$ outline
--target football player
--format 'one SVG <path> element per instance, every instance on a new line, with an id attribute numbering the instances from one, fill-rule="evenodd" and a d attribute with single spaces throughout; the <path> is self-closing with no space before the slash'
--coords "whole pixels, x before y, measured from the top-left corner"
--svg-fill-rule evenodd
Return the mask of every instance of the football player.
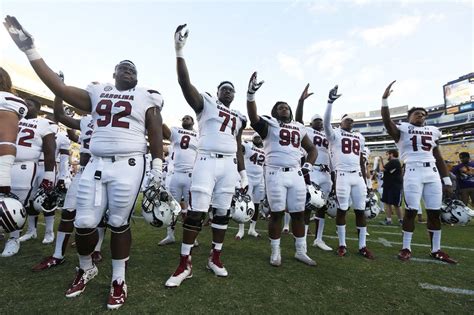
<path id="1" fill-rule="evenodd" d="M 197 132 L 193 129 L 194 123 L 194 119 L 189 115 L 185 115 L 182 119 L 182 128 L 175 127 L 169 128 L 163 123 L 163 138 L 169 140 L 172 147 L 173 155 L 173 171 L 166 176 L 170 176 L 168 189 L 175 200 L 179 201 L 184 200 L 181 203 L 182 212 L 185 216 L 189 203 L 192 171 L 197 154 L 198 136 Z M 159 245 L 167 245 L 175 242 L 175 237 L 174 233 L 175 223 L 167 228 L 167 236 L 159 242 Z"/>
<path id="2" fill-rule="evenodd" d="M 11 190 L 11 169 L 15 161 L 17 136 L 18 134 L 18 126 L 19 120 L 27 114 L 27 106 L 24 100 L 11 93 L 12 89 L 12 81 L 7 71 L 0 67 L 0 150 L 0 194 L 8 195 Z"/>
<path id="3" fill-rule="evenodd" d="M 311 123 L 310 127 L 306 127 L 306 131 L 308 136 L 316 147 L 318 151 L 318 155 L 315 164 L 315 166 L 310 174 L 311 181 L 317 184 L 323 192 L 326 198 L 328 197 L 332 187 L 332 184 L 329 165 L 329 143 L 323 129 L 323 121 L 321 115 L 316 114 L 311 117 Z M 312 245 L 326 251 L 330 251 L 333 249 L 324 242 L 322 238 L 324 230 L 326 206 L 325 206 L 316 210 L 316 224 L 315 239 Z M 309 83 L 305 88 L 299 100 L 295 116 L 295 120 L 303 124 L 304 124 L 303 115 L 304 101 L 314 93 L 308 93 Z M 305 216 L 306 225 L 309 223 L 309 218 L 311 211 L 306 211 Z M 308 225 L 304 228 L 307 229 Z"/>
<path id="4" fill-rule="evenodd" d="M 370 259 L 374 258 L 373 254 L 367 249 L 366 242 L 367 227 L 365 213 L 366 197 L 367 193 L 365 164 L 363 156 L 363 152 L 365 144 L 365 138 L 358 132 L 353 132 L 352 129 L 354 121 L 348 114 L 342 115 L 341 120 L 340 127 L 333 129 L 330 122 L 333 102 L 341 96 L 338 92 L 337 84 L 329 93 L 328 103 L 324 116 L 324 131 L 328 140 L 332 159 L 332 165 L 335 172 L 335 189 L 338 203 L 338 207 L 336 217 L 336 221 L 339 244 L 337 255 L 341 257 L 346 256 L 347 252 L 346 237 L 346 214 L 352 199 L 352 204 L 355 214 L 359 240 L 359 254 L 366 258 Z"/>
<path id="5" fill-rule="evenodd" d="M 37 116 L 42 105 L 35 99 L 26 99 L 26 103 L 28 110 L 26 117 L 20 120 L 17 142 L 17 152 L 14 165 L 11 170 L 12 174 L 12 192 L 16 195 L 25 207 L 28 214 L 37 219 L 37 213 L 31 202 L 40 186 L 46 193 L 50 193 L 54 187 L 55 175 L 54 171 L 55 163 L 55 151 L 56 147 L 55 138 L 55 131 L 52 125 L 45 119 Z M 17 254 L 20 248 L 20 230 L 10 233 L 10 237 L 5 245 L 2 257 L 8 257 Z M 39 167 L 38 165 L 41 153 L 44 153 L 44 167 L 42 172 L 38 171 Z M 36 225 L 35 219 L 29 221 L 28 229 L 33 229 Z M 29 234 L 36 239 L 36 230 Z"/>
<path id="6" fill-rule="evenodd" d="M 255 99 L 255 93 L 262 86 L 263 82 L 257 82 L 257 75 L 255 71 L 250 78 L 247 97 L 247 108 L 251 125 L 259 134 L 263 140 L 266 161 L 265 172 L 265 183 L 267 196 L 271 212 L 268 230 L 271 246 L 270 264 L 274 266 L 281 266 L 281 258 L 280 242 L 281 234 L 281 224 L 285 209 L 290 213 L 292 229 L 295 240 L 295 259 L 313 267 L 317 263 L 306 254 L 306 242 L 304 216 L 307 189 L 305 185 L 311 185 L 310 174 L 317 156 L 317 150 L 307 135 L 304 125 L 293 120 L 293 116 L 290 106 L 285 102 L 278 102 L 272 107 L 271 117 L 258 115 Z M 308 155 L 304 166 L 300 168 L 301 156 L 300 146 L 304 148 Z"/>
<path id="7" fill-rule="evenodd" d="M 445 163 L 440 151 L 438 142 L 442 134 L 436 127 L 425 125 L 428 113 L 424 108 L 418 107 L 411 108 L 408 112 L 408 123 L 395 124 L 391 119 L 388 104 L 388 98 L 392 92 L 391 88 L 395 81 L 387 86 L 382 98 L 381 114 L 386 130 L 394 140 L 399 150 L 401 158 L 406 166 L 403 179 L 403 186 L 405 202 L 405 211 L 402 228 L 403 232 L 403 244 L 398 256 L 399 260 L 406 261 L 411 258 L 411 241 L 415 227 L 414 222 L 420 207 L 421 199 L 424 201 L 427 214 L 427 227 L 431 241 L 431 258 L 454 264 L 458 262 L 441 250 L 441 224 L 440 215 L 443 195 L 452 196 L 452 183 Z"/>
<path id="8" fill-rule="evenodd" d="M 229 220 L 230 206 L 235 189 L 236 177 L 236 169 L 240 172 L 242 188 L 247 188 L 248 181 L 244 165 L 241 147 L 241 135 L 246 123 L 246 117 L 237 111 L 230 108 L 235 92 L 234 85 L 227 80 L 218 85 L 217 98 L 207 93 L 199 93 L 195 86 L 191 83 L 183 54 L 183 50 L 189 32 L 182 32 L 186 25 L 179 25 L 175 33 L 175 44 L 178 80 L 185 99 L 195 112 L 199 127 L 199 133 L 198 152 L 193 170 L 191 189 L 191 208 L 188 212 L 183 224 L 183 242 L 181 248 L 180 262 L 176 270 L 166 283 L 166 287 L 177 287 L 186 279 L 192 277 L 191 251 L 195 240 L 202 228 L 203 221 L 210 205 L 212 206 L 213 214 L 212 225 L 212 249 L 206 266 L 216 275 L 222 277 L 228 276 L 228 272 L 222 263 L 220 258 L 225 234 Z"/>
<path id="9" fill-rule="evenodd" d="M 89 143 L 93 132 L 93 121 L 91 115 L 86 115 L 79 119 L 75 119 L 66 115 L 62 101 L 59 97 L 55 97 L 54 102 L 54 114 L 57 121 L 74 130 L 80 130 L 80 135 L 78 141 L 80 145 L 79 154 L 79 171 L 74 177 L 65 197 L 63 208 L 61 214 L 61 220 L 58 229 L 55 247 L 53 255 L 46 258 L 32 268 L 33 271 L 42 271 L 59 265 L 65 262 L 64 257 L 69 238 L 74 229 L 74 221 L 76 214 L 76 206 L 77 190 L 82 172 L 90 159 Z M 98 229 L 99 239 L 95 249 L 92 255 L 92 259 L 96 263 L 102 260 L 100 250 L 102 242 L 104 238 L 105 228 L 103 224 L 99 224 Z"/>
<path id="10" fill-rule="evenodd" d="M 256 229 L 256 225 L 259 213 L 258 211 L 260 203 L 262 202 L 265 196 L 265 187 L 264 182 L 263 169 L 265 162 L 265 153 L 263 150 L 263 143 L 261 137 L 257 132 L 252 135 L 252 142 L 244 142 L 242 147 L 245 165 L 249 181 L 249 192 L 254 203 L 255 212 L 250 222 L 250 226 L 247 234 L 254 237 L 258 237 L 260 236 Z M 235 237 L 236 241 L 242 239 L 244 235 L 244 224 L 239 224 L 239 230 Z"/>
<path id="11" fill-rule="evenodd" d="M 130 219 L 139 191 L 145 168 L 145 157 L 147 146 L 147 133 L 152 157 L 152 170 L 155 186 L 160 187 L 162 168 L 162 123 L 160 111 L 164 101 L 157 91 L 137 87 L 137 69 L 134 63 L 125 59 L 116 65 L 113 74 L 115 84 L 90 84 L 86 90 L 66 85 L 48 66 L 35 48 L 32 36 L 25 31 L 15 17 L 7 16 L 4 24 L 16 44 L 26 55 L 36 73 L 53 93 L 80 110 L 91 113 L 95 128 L 90 143 L 90 150 L 93 157 L 84 170 L 78 187 L 76 216 L 74 224 L 76 231 L 76 244 L 79 256 L 79 266 L 72 284 L 66 292 L 67 297 L 79 296 L 85 289 L 88 282 L 97 275 L 98 271 L 91 258 L 98 240 L 97 227 L 108 207 L 107 223 L 111 230 L 112 281 L 107 303 L 107 309 L 116 309 L 121 307 L 127 299 L 127 288 L 125 280 L 126 263 L 129 258 L 131 242 Z"/>

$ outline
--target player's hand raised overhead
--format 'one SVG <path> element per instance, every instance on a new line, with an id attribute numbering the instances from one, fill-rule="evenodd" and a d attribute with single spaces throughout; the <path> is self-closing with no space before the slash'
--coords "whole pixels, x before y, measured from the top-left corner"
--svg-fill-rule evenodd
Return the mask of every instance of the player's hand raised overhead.
<path id="1" fill-rule="evenodd" d="M 328 98 L 328 103 L 332 104 L 333 102 L 339 98 L 342 94 L 337 94 L 338 90 L 338 85 L 337 85 L 332 89 L 330 90 Z"/>
<path id="2" fill-rule="evenodd" d="M 189 31 L 188 29 L 185 30 L 183 35 L 183 30 L 186 28 L 187 24 L 183 24 L 178 26 L 175 33 L 175 46 L 176 56 L 179 57 L 183 57 L 183 47 L 185 46 Z"/>
<path id="3" fill-rule="evenodd" d="M 310 96 L 314 94 L 315 93 L 308 93 L 309 87 L 310 84 L 308 83 L 302 93 L 300 97 L 299 101 L 303 101 L 310 97 Z"/>
<path id="4" fill-rule="evenodd" d="M 24 52 L 35 48 L 34 43 L 33 37 L 24 29 L 15 17 L 7 15 L 3 24 L 7 30 L 13 40 L 20 50 Z"/>
<path id="5" fill-rule="evenodd" d="M 258 83 L 257 76 L 257 72 L 254 72 L 251 76 L 249 82 L 247 96 L 247 100 L 251 102 L 251 101 L 255 101 L 255 92 L 262 86 L 264 82 L 263 80 L 259 82 Z"/>
<path id="6" fill-rule="evenodd" d="M 385 90 L 383 95 L 382 97 L 383 99 L 387 99 L 393 91 L 394 90 L 391 90 L 392 85 L 397 81 L 395 80 L 393 81 L 389 84 Z"/>

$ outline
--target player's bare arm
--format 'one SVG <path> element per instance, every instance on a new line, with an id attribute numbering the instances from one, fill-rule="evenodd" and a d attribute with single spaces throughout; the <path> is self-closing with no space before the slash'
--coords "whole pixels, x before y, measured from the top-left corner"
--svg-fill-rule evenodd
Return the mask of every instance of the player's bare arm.
<path id="1" fill-rule="evenodd" d="M 443 158 L 439 149 L 439 146 L 436 146 L 433 150 L 432 152 L 436 162 L 436 166 L 440 174 L 442 182 L 443 182 L 443 190 L 446 195 L 451 196 L 453 192 L 452 186 L 452 182 L 449 176 L 449 172 L 447 168 L 446 164 Z"/>
<path id="2" fill-rule="evenodd" d="M 242 138 L 241 136 L 245 127 L 246 126 L 243 126 L 239 131 L 239 132 L 236 138 L 237 146 L 237 167 L 239 172 L 246 169 L 245 168 L 243 153 Z"/>
<path id="3" fill-rule="evenodd" d="M 79 143 L 79 135 L 72 129 L 67 129 L 66 132 L 69 139 L 70 140 L 76 143 Z"/>
<path id="4" fill-rule="evenodd" d="M 311 93 L 308 92 L 309 88 L 309 83 L 308 83 L 302 93 L 298 101 L 298 103 L 295 115 L 295 120 L 303 124 L 304 124 L 303 119 L 303 113 L 304 101 L 312 95 L 315 94 L 311 92 Z"/>
<path id="5" fill-rule="evenodd" d="M 361 172 L 362 174 L 366 174 L 366 164 L 363 156 L 361 153 L 360 158 L 360 164 Z M 362 176 L 366 185 L 367 186 L 367 176 Z M 371 188 L 369 187 L 367 187 L 367 189 Z"/>
<path id="6" fill-rule="evenodd" d="M 251 76 L 249 82 L 247 94 L 247 110 L 250 122 L 253 124 L 257 123 L 260 119 L 257 113 L 257 106 L 255 100 L 255 94 L 258 89 L 263 85 L 264 81 L 257 82 L 257 72 L 254 72 Z"/>
<path id="7" fill-rule="evenodd" d="M 50 68 L 39 54 L 34 45 L 33 37 L 25 30 L 15 17 L 7 15 L 3 23 L 18 48 L 25 53 L 33 68 L 36 73 L 46 86 L 56 95 L 60 97 L 73 106 L 84 111 L 91 112 L 91 102 L 87 91 L 74 87 L 65 85 L 54 71 Z"/>
<path id="8" fill-rule="evenodd" d="M 337 94 L 338 92 L 338 85 L 337 85 L 332 89 L 330 90 L 328 98 L 328 101 L 323 121 L 324 131 L 329 142 L 330 141 L 334 141 L 335 137 L 335 135 L 330 122 L 331 120 L 332 108 L 332 104 L 343 94 Z"/>
<path id="9" fill-rule="evenodd" d="M 159 109 L 155 107 L 147 109 L 145 120 L 146 127 L 148 135 L 148 139 L 150 146 L 150 151 L 153 160 L 157 158 L 163 160 L 163 142 L 162 121 L 162 117 Z"/>
<path id="10" fill-rule="evenodd" d="M 315 162 L 318 155 L 317 149 L 316 148 L 310 139 L 306 134 L 302 140 L 301 144 L 303 148 L 307 153 L 306 162 L 307 162 L 313 165 Z"/>
<path id="11" fill-rule="evenodd" d="M 396 81 L 397 80 L 393 80 L 386 88 L 382 97 L 382 101 L 381 114 L 383 122 L 388 134 L 393 138 L 395 142 L 398 142 L 400 138 L 400 132 L 393 121 L 391 120 L 390 113 L 387 100 L 390 95 L 393 91 L 392 88 L 391 90 L 392 86 Z"/>
<path id="12" fill-rule="evenodd" d="M 49 134 L 43 137 L 43 143 L 42 147 L 44 155 L 44 163 L 45 171 L 48 172 L 53 172 L 56 164 L 55 157 L 56 146 L 55 135 L 52 133 Z"/>
<path id="13" fill-rule="evenodd" d="M 175 33 L 175 44 L 177 67 L 178 81 L 184 96 L 187 102 L 193 109 L 196 113 L 200 113 L 202 111 L 204 102 L 202 97 L 199 92 L 191 82 L 185 60 L 184 61 L 183 49 L 185 45 L 187 38 L 189 34 L 189 30 L 185 30 L 184 35 L 182 32 L 186 26 L 186 24 L 178 26 Z"/>
<path id="14" fill-rule="evenodd" d="M 162 125 L 163 139 L 170 140 L 171 135 L 171 131 L 169 127 L 165 124 L 163 123 Z"/>
<path id="15" fill-rule="evenodd" d="M 59 122 L 65 125 L 66 127 L 77 130 L 80 130 L 80 120 L 67 116 L 64 109 L 63 101 L 60 97 L 56 96 L 55 96 L 53 104 L 54 112 L 55 119 Z"/>

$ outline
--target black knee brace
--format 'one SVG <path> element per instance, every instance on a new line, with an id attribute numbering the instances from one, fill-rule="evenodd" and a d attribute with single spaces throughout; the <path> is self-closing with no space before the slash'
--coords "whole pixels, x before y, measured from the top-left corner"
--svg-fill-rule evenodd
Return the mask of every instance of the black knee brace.
<path id="1" fill-rule="evenodd" d="M 71 211 L 63 210 L 62 209 L 61 217 L 61 221 L 64 222 L 73 222 L 75 219 L 76 214 L 76 210 Z"/>
<path id="2" fill-rule="evenodd" d="M 183 223 L 183 228 L 187 230 L 198 232 L 202 230 L 202 225 L 205 218 L 205 213 L 203 212 L 193 211 L 191 210 L 187 212 L 187 215 Z"/>
<path id="3" fill-rule="evenodd" d="M 130 228 L 130 224 L 126 224 L 128 225 L 124 225 L 119 227 L 114 227 L 109 225 L 110 231 L 111 229 L 111 233 L 115 233 L 118 234 L 126 232 Z"/>
<path id="4" fill-rule="evenodd" d="M 97 228 L 76 228 L 76 235 L 83 236 L 91 235 L 91 234 L 95 233 L 96 229 Z"/>

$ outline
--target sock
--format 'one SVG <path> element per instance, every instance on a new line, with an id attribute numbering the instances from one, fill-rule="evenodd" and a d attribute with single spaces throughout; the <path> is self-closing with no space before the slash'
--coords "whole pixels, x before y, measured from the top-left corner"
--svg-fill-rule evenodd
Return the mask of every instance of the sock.
<path id="1" fill-rule="evenodd" d="M 213 247 L 214 250 L 218 251 L 222 251 L 223 243 L 217 243 L 213 241 L 212 243 Z"/>
<path id="2" fill-rule="evenodd" d="M 36 232 L 36 225 L 38 216 L 33 215 L 29 215 L 28 218 L 28 226 L 27 233 Z"/>
<path id="3" fill-rule="evenodd" d="M 386 219 L 386 222 L 392 222 L 391 216 L 390 219 L 388 216 Z"/>
<path id="4" fill-rule="evenodd" d="M 366 234 L 367 228 L 365 227 L 357 227 L 358 232 L 359 244 L 359 249 L 366 247 Z"/>
<path id="5" fill-rule="evenodd" d="M 441 230 L 428 230 L 430 234 L 431 238 L 432 246 L 432 251 L 433 253 L 439 251 L 441 248 L 440 241 L 441 243 Z"/>
<path id="6" fill-rule="evenodd" d="M 280 246 L 280 238 L 276 239 L 270 239 L 271 246 L 272 248 L 277 247 L 279 248 Z"/>
<path id="7" fill-rule="evenodd" d="M 238 234 L 243 235 L 244 233 L 244 224 L 239 224 L 239 227 Z"/>
<path id="8" fill-rule="evenodd" d="M 126 262 L 128 259 L 128 257 L 124 259 L 112 259 L 112 282 L 116 280 L 121 279 L 124 281 L 125 281 L 125 274 L 126 266 Z"/>
<path id="9" fill-rule="evenodd" d="M 324 231 L 325 219 L 322 218 L 318 218 L 318 229 L 316 238 L 317 240 L 322 241 L 323 231 Z"/>
<path id="10" fill-rule="evenodd" d="M 287 228 L 288 230 L 290 221 L 291 218 L 290 214 L 285 212 L 284 219 L 284 228 Z"/>
<path id="11" fill-rule="evenodd" d="M 413 234 L 413 232 L 411 232 L 403 231 L 403 242 L 402 249 L 407 249 L 411 251 L 411 242 Z"/>
<path id="12" fill-rule="evenodd" d="M 170 238 L 174 238 L 174 228 L 170 226 L 168 227 L 167 228 L 167 237 Z"/>
<path id="13" fill-rule="evenodd" d="M 53 233 L 54 224 L 55 216 L 46 216 L 44 217 L 45 221 L 45 234 L 49 233 Z"/>
<path id="14" fill-rule="evenodd" d="M 101 247 L 105 236 L 105 227 L 97 227 L 98 235 L 98 241 L 95 247 L 94 251 L 98 251 L 99 252 L 101 251 Z"/>
<path id="15" fill-rule="evenodd" d="M 93 268 L 93 264 L 91 255 L 78 255 L 79 257 L 79 265 L 81 269 L 86 270 Z"/>
<path id="16" fill-rule="evenodd" d="M 55 245 L 55 250 L 53 254 L 53 257 L 59 259 L 65 258 L 64 257 L 64 255 L 62 251 L 66 234 L 65 232 L 59 231 L 58 230 Z"/>
<path id="17" fill-rule="evenodd" d="M 346 225 L 337 225 L 337 229 L 339 242 L 339 246 L 344 246 L 346 247 L 345 235 L 346 233 Z"/>
<path id="18" fill-rule="evenodd" d="M 255 231 L 256 224 L 257 222 L 252 220 L 250 223 L 249 231 Z"/>
<path id="19" fill-rule="evenodd" d="M 305 231 L 304 235 L 306 238 L 308 230 L 309 227 L 310 226 L 305 224 Z"/>
<path id="20" fill-rule="evenodd" d="M 295 248 L 297 253 L 306 253 L 306 237 L 295 237 Z"/>
<path id="21" fill-rule="evenodd" d="M 182 243 L 181 250 L 181 255 L 186 256 L 187 256 L 191 254 L 191 250 L 193 246 L 193 244 L 188 244 Z"/>

